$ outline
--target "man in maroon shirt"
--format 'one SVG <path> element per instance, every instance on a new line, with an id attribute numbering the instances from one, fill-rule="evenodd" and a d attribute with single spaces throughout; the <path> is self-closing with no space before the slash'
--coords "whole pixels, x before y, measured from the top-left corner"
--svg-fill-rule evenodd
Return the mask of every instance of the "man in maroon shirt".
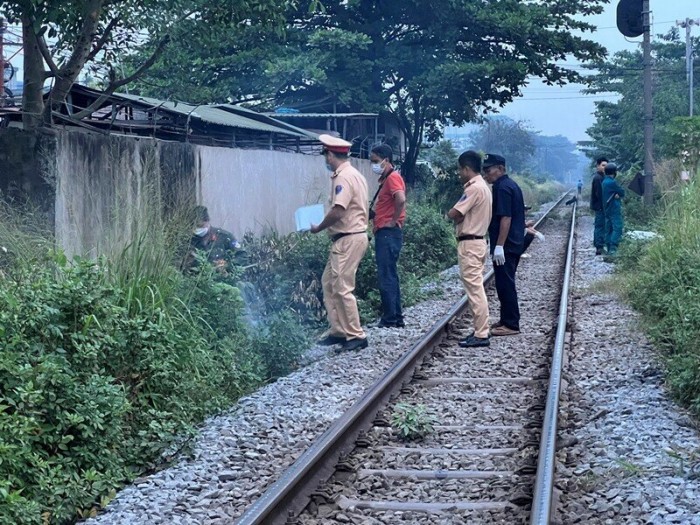
<path id="1" fill-rule="evenodd" d="M 380 187 L 375 197 L 376 201 L 372 215 L 379 286 L 382 304 L 382 316 L 377 326 L 399 328 L 404 326 L 404 321 L 402 316 L 400 286 L 397 265 L 403 241 L 403 227 L 406 215 L 405 207 L 406 199 L 406 190 L 403 178 L 394 168 L 392 161 L 393 153 L 391 147 L 385 144 L 380 144 L 371 149 L 370 158 L 373 172 L 379 176 Z"/>

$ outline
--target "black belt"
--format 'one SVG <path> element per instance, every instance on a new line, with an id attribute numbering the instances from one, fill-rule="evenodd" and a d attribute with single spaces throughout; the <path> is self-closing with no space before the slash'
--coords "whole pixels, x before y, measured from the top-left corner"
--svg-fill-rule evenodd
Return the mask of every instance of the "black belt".
<path id="1" fill-rule="evenodd" d="M 457 237 L 458 242 L 469 240 L 482 240 L 486 237 L 485 236 L 471 235 L 461 235 Z"/>
<path id="2" fill-rule="evenodd" d="M 366 233 L 366 231 L 362 231 L 360 232 L 348 232 L 338 233 L 331 236 L 332 243 L 333 242 L 335 242 L 340 239 L 346 236 Z"/>

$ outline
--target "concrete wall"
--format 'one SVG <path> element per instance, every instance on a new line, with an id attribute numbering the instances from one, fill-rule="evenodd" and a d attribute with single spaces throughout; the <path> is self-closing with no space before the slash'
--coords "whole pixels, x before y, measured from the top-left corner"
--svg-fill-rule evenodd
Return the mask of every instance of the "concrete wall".
<path id="1" fill-rule="evenodd" d="M 49 133 L 27 133 L 15 128 L 0 129 L 0 194 L 10 198 L 22 200 L 28 195 L 32 195 L 35 201 L 53 196 L 55 184 L 52 158 L 55 154 L 56 142 L 55 134 Z"/>
<path id="2" fill-rule="evenodd" d="M 59 133 L 56 151 L 56 196 L 55 229 L 57 242 L 69 254 L 87 254 L 93 256 L 124 245 L 132 239 L 136 221 L 144 221 L 146 216 L 159 217 L 178 202 L 194 204 L 198 165 L 195 147 L 187 144 L 172 145 L 149 139 L 115 136 L 107 136 L 77 131 Z"/>
<path id="3" fill-rule="evenodd" d="M 284 235 L 295 230 L 294 213 L 299 206 L 318 203 L 327 204 L 330 194 L 330 175 L 321 156 L 278 152 L 266 150 L 248 150 L 211 147 L 133 137 L 97 134 L 79 130 L 63 130 L 48 138 L 17 130 L 6 130 L 14 132 L 0 134 L 0 148 L 7 140 L 13 162 L 4 169 L 0 189 L 20 187 L 33 197 L 39 194 L 50 194 L 51 207 L 55 205 L 55 230 L 57 242 L 68 254 L 85 254 L 93 256 L 122 246 L 132 239 L 136 221 L 143 220 L 143 216 L 158 216 L 199 203 L 208 207 L 214 225 L 230 230 L 240 239 L 248 230 L 258 234 L 274 230 Z M 372 196 L 376 188 L 377 176 L 371 173 L 369 161 L 352 160 L 368 179 Z"/>
<path id="4" fill-rule="evenodd" d="M 287 153 L 271 151 L 234 149 L 200 146 L 201 185 L 199 202 L 207 206 L 211 215 L 212 223 L 231 231 L 240 239 L 248 230 L 258 234 L 273 230 L 285 234 L 295 230 L 294 212 L 301 206 L 322 203 L 327 207 L 331 191 L 330 173 L 325 166 L 325 161 L 322 156 Z M 377 188 L 377 176 L 372 173 L 368 161 L 353 159 L 353 163 L 367 178 L 372 193 Z"/>

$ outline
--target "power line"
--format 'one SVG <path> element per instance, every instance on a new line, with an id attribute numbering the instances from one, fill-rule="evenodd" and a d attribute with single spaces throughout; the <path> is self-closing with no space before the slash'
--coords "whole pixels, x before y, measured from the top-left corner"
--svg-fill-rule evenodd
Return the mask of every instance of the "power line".
<path id="1" fill-rule="evenodd" d="M 596 30 L 618 29 L 617 26 L 606 26 L 604 27 L 597 27 Z M 653 25 L 671 24 L 675 23 L 675 19 L 674 21 L 668 21 L 654 22 Z"/>
<path id="2" fill-rule="evenodd" d="M 554 97 L 532 98 L 518 98 L 513 100 L 513 102 L 522 100 L 525 101 L 538 101 L 561 100 L 588 99 L 603 98 L 614 98 L 622 95 L 614 94 L 616 95 L 592 95 L 588 96 L 566 97 Z"/>

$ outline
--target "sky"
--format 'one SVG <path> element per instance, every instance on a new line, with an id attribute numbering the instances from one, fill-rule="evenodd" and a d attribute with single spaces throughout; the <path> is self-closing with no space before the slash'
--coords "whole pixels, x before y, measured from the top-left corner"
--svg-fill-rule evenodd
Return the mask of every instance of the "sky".
<path id="1" fill-rule="evenodd" d="M 547 86 L 535 78 L 524 90 L 524 96 L 502 109 L 500 113 L 516 120 L 524 120 L 530 123 L 533 130 L 539 131 L 544 135 L 564 135 L 573 142 L 589 139 L 585 130 L 594 123 L 594 100 L 615 100 L 613 95 L 585 95 L 581 93 L 582 85 L 569 85 L 562 87 Z M 616 11 L 618 0 L 610 0 L 602 14 L 586 18 L 588 22 L 599 28 L 593 33 L 586 33 L 586 37 L 594 40 L 605 46 L 611 54 L 617 51 L 637 49 L 641 43 L 641 37 L 628 41 L 616 28 Z M 680 20 L 687 18 L 700 19 L 700 0 L 650 0 L 653 26 L 652 35 L 666 32 Z M 11 61 L 17 70 L 16 79 L 22 79 L 22 58 L 20 53 Z M 9 26 L 6 40 L 19 41 L 19 26 Z M 5 58 L 10 58 L 18 48 L 10 46 L 5 50 Z M 693 26 L 693 36 L 700 36 L 700 26 Z"/>
<path id="2" fill-rule="evenodd" d="M 563 135 L 575 142 L 589 139 L 585 132 L 594 122 L 594 101 L 605 99 L 605 96 L 585 96 L 580 92 L 582 85 L 570 85 L 562 87 L 550 87 L 535 79 L 524 91 L 524 96 L 502 109 L 501 113 L 514 119 L 528 121 L 533 129 L 541 132 L 545 135 Z M 628 40 L 616 29 L 616 16 L 617 0 L 611 0 L 602 14 L 585 19 L 599 29 L 593 33 L 587 33 L 586 38 L 594 40 L 606 47 L 611 54 L 617 51 L 638 49 L 641 45 L 642 37 Z M 700 0 L 650 0 L 652 15 L 652 35 L 666 33 L 677 21 L 687 18 L 700 19 Z M 693 36 L 700 36 L 700 26 L 693 26 Z M 608 95 L 608 101 L 616 98 Z"/>

